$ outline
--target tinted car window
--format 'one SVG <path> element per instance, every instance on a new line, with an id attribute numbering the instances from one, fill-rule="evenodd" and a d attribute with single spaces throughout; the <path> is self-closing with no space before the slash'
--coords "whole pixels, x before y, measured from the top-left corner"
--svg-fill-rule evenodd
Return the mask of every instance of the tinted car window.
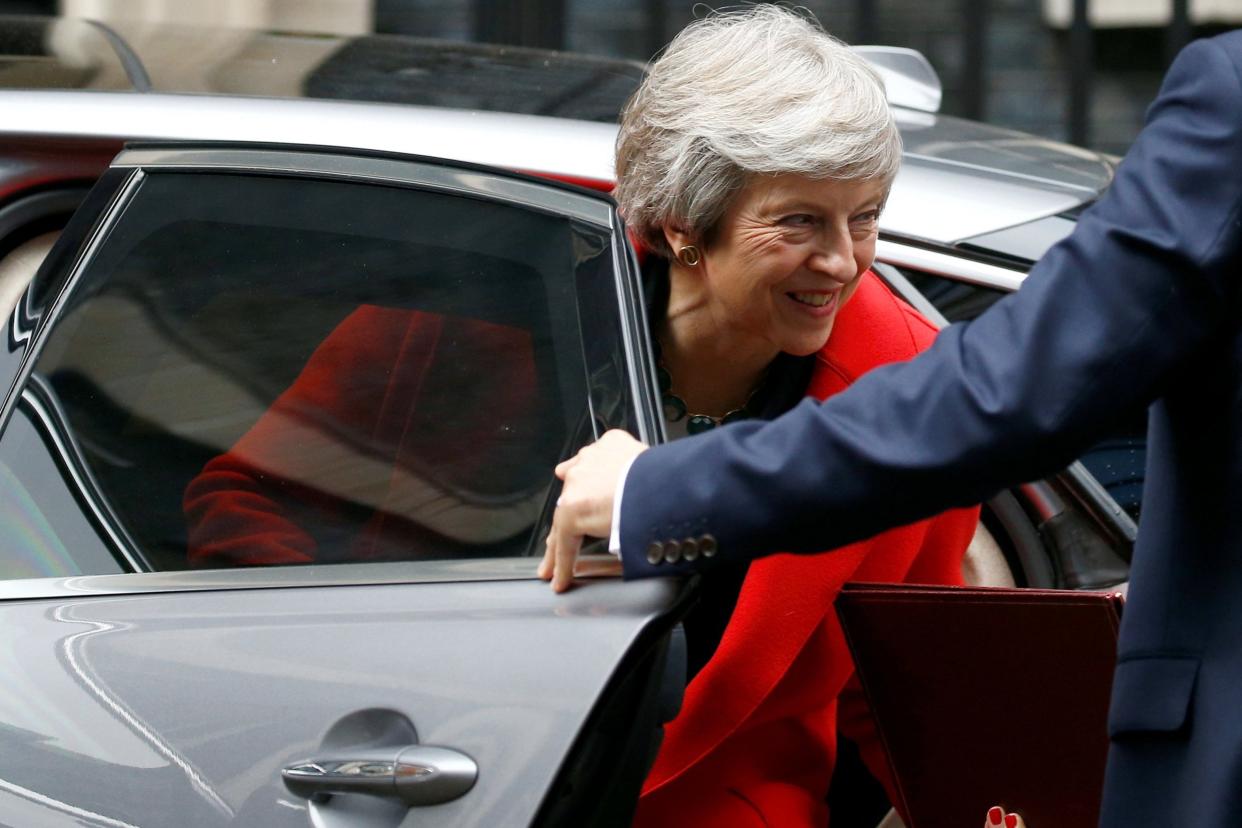
<path id="1" fill-rule="evenodd" d="M 1002 291 L 925 273 L 907 268 L 899 268 L 904 276 L 941 312 L 949 322 L 955 322 L 973 319 L 1006 294 Z"/>
<path id="2" fill-rule="evenodd" d="M 569 219 L 515 206 L 425 190 L 276 176 L 158 173 L 148 177 L 79 280 L 37 359 L 26 396 L 42 388 L 71 464 L 79 467 L 82 492 L 155 569 L 521 555 L 530 549 L 552 480 L 551 467 L 591 437 L 574 284 L 608 260 L 609 237 Z"/>
<path id="3" fill-rule="evenodd" d="M 49 438 L 49 430 L 37 428 L 31 418 L 47 417 L 47 412 L 36 404 L 24 405 L 14 414 L 5 433 L 0 461 L 0 485 L 4 515 L 0 523 L 0 537 L 4 554 L 0 556 L 0 579 L 55 577 L 120 573 L 125 571 L 124 563 L 113 556 L 108 545 L 77 503 L 74 488 L 66 483 L 73 478 L 67 468 L 57 462 L 60 452 Z"/>

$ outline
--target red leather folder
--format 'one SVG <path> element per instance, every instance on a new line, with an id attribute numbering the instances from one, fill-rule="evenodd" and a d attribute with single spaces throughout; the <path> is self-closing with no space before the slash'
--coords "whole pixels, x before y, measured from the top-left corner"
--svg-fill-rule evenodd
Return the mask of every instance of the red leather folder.
<path id="1" fill-rule="evenodd" d="M 1122 598 L 1119 593 L 930 586 L 847 584 L 835 603 L 885 747 L 909 828 L 971 828 L 981 824 L 990 805 L 1020 812 L 1031 828 L 1093 828 L 1097 827 L 1107 746 L 1107 718 Z"/>

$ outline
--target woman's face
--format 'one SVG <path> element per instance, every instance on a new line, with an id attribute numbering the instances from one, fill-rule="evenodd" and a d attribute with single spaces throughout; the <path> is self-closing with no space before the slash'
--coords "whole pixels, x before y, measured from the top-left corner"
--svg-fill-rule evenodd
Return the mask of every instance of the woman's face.
<path id="1" fill-rule="evenodd" d="M 856 290 L 860 277 L 874 259 L 879 213 L 887 193 L 887 182 L 816 180 L 792 174 L 755 177 L 732 201 L 710 245 L 702 246 L 701 271 L 713 320 L 731 336 L 757 337 L 780 351 L 805 356 L 821 349 L 831 333 L 836 314 Z"/>

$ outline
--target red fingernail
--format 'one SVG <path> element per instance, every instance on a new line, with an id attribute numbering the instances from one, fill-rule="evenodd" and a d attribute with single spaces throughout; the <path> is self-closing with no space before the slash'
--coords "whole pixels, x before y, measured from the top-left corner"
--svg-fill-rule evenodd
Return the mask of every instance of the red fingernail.
<path id="1" fill-rule="evenodd" d="M 1017 828 L 1018 822 L 1018 815 L 1011 813 L 1006 815 L 1004 820 L 1006 828 Z"/>
<path id="2" fill-rule="evenodd" d="M 992 807 L 988 813 L 988 821 L 991 826 L 1001 826 L 1003 812 L 1000 807 Z"/>

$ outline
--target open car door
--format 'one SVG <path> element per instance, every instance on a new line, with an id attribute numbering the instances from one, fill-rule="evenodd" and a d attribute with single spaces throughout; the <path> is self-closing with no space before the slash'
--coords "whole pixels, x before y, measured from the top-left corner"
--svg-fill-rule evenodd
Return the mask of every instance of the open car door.
<path id="1" fill-rule="evenodd" d="M 14 825 L 462 826 L 627 824 L 662 723 L 674 713 L 683 684 L 668 634 L 686 600 L 683 583 L 597 579 L 560 598 L 534 577 L 557 491 L 551 468 L 607 428 L 622 427 L 650 442 L 658 434 L 647 337 L 632 255 L 608 197 L 506 173 L 434 160 L 272 147 L 152 146 L 126 149 L 90 193 L 9 319 L 0 448 L 0 646 L 8 678 L 0 703 L 0 823 Z"/>

